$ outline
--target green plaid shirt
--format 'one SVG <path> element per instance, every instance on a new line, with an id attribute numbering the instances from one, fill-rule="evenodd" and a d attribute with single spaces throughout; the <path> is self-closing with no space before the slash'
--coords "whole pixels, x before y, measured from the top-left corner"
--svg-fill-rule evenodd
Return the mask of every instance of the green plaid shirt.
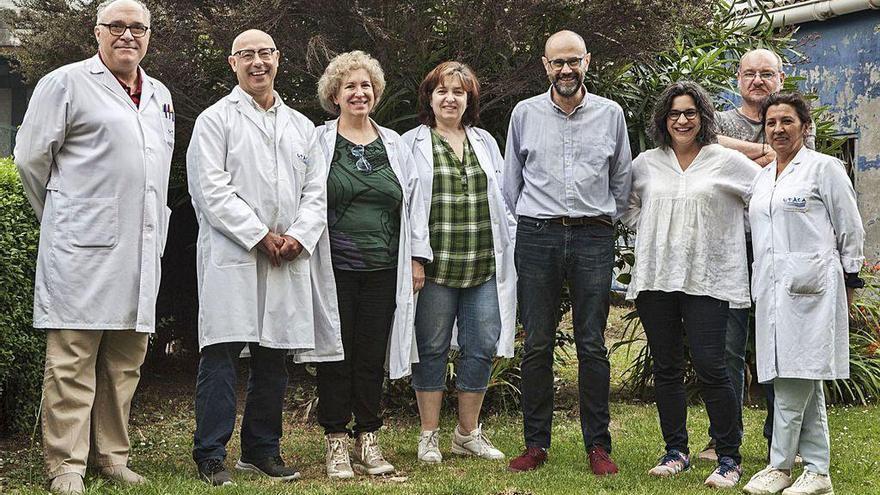
<path id="1" fill-rule="evenodd" d="M 432 130 L 432 144 L 434 168 L 430 218 L 429 217 L 430 242 L 434 256 L 433 263 L 426 265 L 426 277 L 436 284 L 456 288 L 474 287 L 488 281 L 495 273 L 494 249 L 487 189 L 487 179 L 468 141 L 464 142 L 463 160 L 459 160 L 447 141 Z"/>

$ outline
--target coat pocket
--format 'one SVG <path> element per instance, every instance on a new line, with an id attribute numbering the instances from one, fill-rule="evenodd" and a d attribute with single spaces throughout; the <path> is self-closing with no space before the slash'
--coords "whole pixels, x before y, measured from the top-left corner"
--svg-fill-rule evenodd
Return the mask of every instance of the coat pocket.
<path id="1" fill-rule="evenodd" d="M 238 244 L 217 230 L 211 229 L 210 234 L 210 239 L 211 243 L 210 247 L 212 260 L 215 265 L 219 267 L 226 267 L 248 265 L 256 264 L 256 248 L 250 251 L 246 250 Z"/>
<path id="2" fill-rule="evenodd" d="M 826 291 L 827 271 L 827 259 L 820 254 L 816 253 L 789 253 L 787 268 L 786 288 L 790 295 L 817 295 L 822 294 Z"/>
<path id="3" fill-rule="evenodd" d="M 65 203 L 67 207 L 64 216 L 68 219 L 66 228 L 71 246 L 82 248 L 112 248 L 118 243 L 118 200 L 114 198 L 68 198 Z"/>

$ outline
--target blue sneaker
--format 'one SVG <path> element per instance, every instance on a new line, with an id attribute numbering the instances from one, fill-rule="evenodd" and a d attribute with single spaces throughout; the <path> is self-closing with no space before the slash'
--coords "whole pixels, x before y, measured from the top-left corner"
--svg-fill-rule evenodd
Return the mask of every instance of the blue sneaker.
<path id="1" fill-rule="evenodd" d="M 717 488 L 732 488 L 739 482 L 742 474 L 742 468 L 730 457 L 724 456 L 719 459 L 718 467 L 713 472 L 705 481 L 706 486 Z"/>
<path id="2" fill-rule="evenodd" d="M 659 460 L 657 465 L 648 471 L 649 475 L 660 477 L 671 477 L 690 468 L 689 456 L 675 449 L 671 449 Z"/>

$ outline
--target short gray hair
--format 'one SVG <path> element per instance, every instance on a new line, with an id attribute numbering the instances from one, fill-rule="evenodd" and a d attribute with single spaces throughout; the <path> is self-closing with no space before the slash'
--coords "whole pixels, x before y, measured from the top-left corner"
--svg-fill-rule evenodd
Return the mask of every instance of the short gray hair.
<path id="1" fill-rule="evenodd" d="M 105 0 L 99 4 L 97 8 L 96 23 L 101 23 L 104 12 L 114 3 L 121 0 Z M 128 0 L 137 4 L 141 7 L 145 14 L 148 25 L 151 20 L 151 14 L 148 8 L 142 1 L 138 0 Z"/>

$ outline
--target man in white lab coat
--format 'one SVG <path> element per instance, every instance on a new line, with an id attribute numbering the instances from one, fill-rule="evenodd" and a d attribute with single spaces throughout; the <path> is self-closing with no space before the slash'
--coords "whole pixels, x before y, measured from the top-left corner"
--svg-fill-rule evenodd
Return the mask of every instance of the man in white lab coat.
<path id="1" fill-rule="evenodd" d="M 29 200 L 42 224 L 35 281 L 34 327 L 47 329 L 46 367 L 42 403 L 42 425 L 44 452 L 52 491 L 59 493 L 82 493 L 87 462 L 105 477 L 128 483 L 142 483 L 145 479 L 127 468 L 129 450 L 128 423 L 131 400 L 138 382 L 150 335 L 155 330 L 155 305 L 160 279 L 160 257 L 164 248 L 170 210 L 165 206 L 171 157 L 174 145 L 174 114 L 170 93 L 162 83 L 146 75 L 139 65 L 146 53 L 150 37 L 150 13 L 142 3 L 132 0 L 113 0 L 99 5 L 94 32 L 99 49 L 95 57 L 59 68 L 43 77 L 36 87 L 16 141 L 14 156 Z"/>
<path id="2" fill-rule="evenodd" d="M 298 361 L 335 361 L 344 358 L 330 255 L 328 245 L 315 251 L 326 225 L 326 191 L 327 165 L 320 150 L 314 125 L 304 116 L 285 105 L 273 87 L 280 56 L 270 35 L 251 29 L 237 36 L 228 59 L 239 83 L 231 93 L 204 111 L 197 119 L 187 154 L 188 183 L 199 224 L 197 263 L 199 294 L 199 342 L 201 354 L 195 402 L 196 422 L 193 455 L 203 481 L 216 486 L 233 483 L 224 463 L 227 443 L 233 432 L 236 414 L 235 380 L 238 356 L 247 345 L 251 356 L 246 404 L 241 429 L 241 456 L 235 468 L 286 482 L 300 476 L 298 470 L 283 463 L 279 448 L 283 399 L 287 383 L 286 356 L 290 350 Z"/>

